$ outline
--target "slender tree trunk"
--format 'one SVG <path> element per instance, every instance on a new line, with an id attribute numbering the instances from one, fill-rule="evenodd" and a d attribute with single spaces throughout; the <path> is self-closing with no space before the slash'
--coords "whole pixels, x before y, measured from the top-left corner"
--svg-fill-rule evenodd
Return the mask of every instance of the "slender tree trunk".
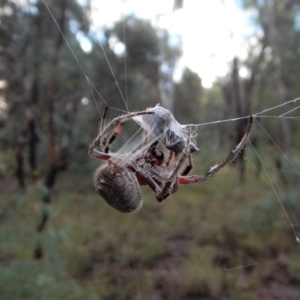
<path id="1" fill-rule="evenodd" d="M 56 177 L 57 173 L 60 169 L 58 160 L 59 156 L 57 153 L 57 148 L 55 142 L 54 117 L 54 104 L 53 104 L 56 87 L 57 74 L 59 57 L 58 55 L 60 49 L 63 44 L 63 35 L 65 31 L 65 26 L 66 0 L 60 0 L 60 11 L 61 15 L 58 19 L 58 23 L 61 32 L 58 32 L 58 36 L 53 51 L 51 61 L 50 72 L 50 76 L 47 90 L 46 99 L 47 120 L 48 138 L 48 162 L 46 174 L 44 182 L 45 188 L 45 192 L 42 198 L 43 206 L 41 219 L 37 227 L 37 232 L 42 232 L 50 216 L 51 194 L 51 190 L 55 182 Z M 42 245 L 38 242 L 34 251 L 34 257 L 38 259 L 43 257 L 43 252 Z"/>
<path id="2" fill-rule="evenodd" d="M 17 178 L 19 186 L 22 190 L 24 190 L 26 186 L 25 183 L 24 166 L 24 162 L 23 153 L 24 147 L 27 142 L 27 137 L 26 132 L 27 131 L 23 130 L 17 140 L 15 155 L 16 165 L 15 174 Z"/>
<path id="3" fill-rule="evenodd" d="M 275 68 L 275 78 L 276 86 L 278 93 L 278 99 L 280 104 L 284 103 L 288 100 L 287 95 L 287 91 L 286 80 L 284 71 L 283 66 L 283 59 L 285 56 L 285 49 L 282 47 L 284 46 L 282 40 L 281 33 L 278 26 L 279 2 L 275 0 L 268 0 L 267 3 L 269 11 L 270 17 L 269 29 L 270 33 L 270 44 L 273 50 L 274 57 L 273 61 Z M 282 143 L 281 147 L 283 152 L 288 152 L 291 148 L 292 135 L 290 125 L 288 119 L 283 118 L 281 121 L 282 123 L 281 129 L 282 131 Z M 279 177 L 284 185 L 288 183 L 285 177 L 281 171 L 282 161 L 282 156 L 278 156 L 280 157 L 275 157 L 275 164 L 277 168 Z"/>
<path id="4" fill-rule="evenodd" d="M 240 82 L 238 61 L 236 57 L 233 61 L 231 80 L 228 87 L 223 87 L 223 95 L 226 102 L 227 108 L 228 106 L 226 118 L 236 116 L 243 117 L 251 115 L 251 104 L 254 91 L 256 84 L 256 79 L 259 68 L 260 63 L 263 57 L 265 45 L 263 45 L 260 53 L 255 62 L 254 62 L 250 71 L 250 75 L 249 79 L 245 79 L 242 86 Z M 241 119 L 237 121 L 235 129 L 235 139 L 234 141 L 235 145 L 238 144 L 244 135 L 248 123 L 248 119 Z M 240 167 L 240 179 L 244 180 L 245 169 L 244 158 L 245 153 L 244 148 L 239 155 L 237 161 Z"/>
<path id="5" fill-rule="evenodd" d="M 39 140 L 38 136 L 36 132 L 36 122 L 34 118 L 33 117 L 28 120 L 27 128 L 28 126 L 28 156 L 30 171 L 31 178 L 34 182 L 35 181 L 38 175 L 37 164 L 37 144 Z"/>
<path id="6" fill-rule="evenodd" d="M 274 58 L 273 60 L 276 70 L 275 74 L 276 78 L 276 85 L 278 92 L 279 100 L 279 104 L 287 102 L 287 90 L 285 76 L 283 69 L 283 64 L 282 59 L 285 55 L 283 47 L 282 49 L 283 44 L 281 40 L 281 34 L 278 28 L 277 22 L 278 12 L 278 8 L 279 2 L 275 0 L 267 0 L 269 11 L 271 17 L 269 26 L 270 34 L 270 41 L 274 54 Z M 291 130 L 287 119 L 282 119 L 282 124 L 283 146 L 283 151 L 289 151 L 291 144 Z"/>

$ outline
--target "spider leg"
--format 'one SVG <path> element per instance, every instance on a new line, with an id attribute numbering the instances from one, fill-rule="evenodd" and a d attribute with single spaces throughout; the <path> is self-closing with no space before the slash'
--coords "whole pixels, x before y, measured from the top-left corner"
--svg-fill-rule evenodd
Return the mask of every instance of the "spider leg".
<path id="1" fill-rule="evenodd" d="M 179 176 L 178 179 L 178 183 L 181 184 L 186 184 L 203 182 L 211 178 L 212 177 L 219 171 L 228 164 L 229 164 L 234 160 L 235 160 L 238 155 L 248 142 L 252 127 L 253 123 L 253 116 L 250 116 L 249 121 L 249 123 L 245 134 L 239 143 L 234 150 L 232 150 L 228 156 L 220 163 L 216 165 L 211 167 L 206 174 L 202 177 L 198 176 L 199 175 L 183 176 Z"/>
<path id="2" fill-rule="evenodd" d="M 102 115 L 102 116 L 100 124 L 99 132 L 102 132 L 105 124 L 105 121 L 108 109 L 109 109 L 109 106 L 106 106 Z"/>
<path id="3" fill-rule="evenodd" d="M 137 178 L 140 185 L 147 185 L 154 191 L 156 195 L 160 193 L 161 191 L 161 186 L 163 182 L 161 178 L 161 172 L 159 172 L 159 170 L 152 169 L 150 172 L 145 170 L 141 171 L 136 163 L 137 162 L 132 161 L 128 163 L 126 167 L 131 171 L 135 173 L 135 175 Z"/>
<path id="4" fill-rule="evenodd" d="M 162 178 L 161 179 L 161 174 L 154 174 L 153 170 L 149 173 L 143 173 L 143 179 L 148 186 L 153 190 L 156 195 L 156 199 L 160 202 L 167 198 L 170 194 L 172 194 L 177 191 L 178 187 L 178 183 L 177 182 L 173 185 L 169 187 L 166 193 L 165 193 L 162 198 L 162 187 L 164 182 Z"/>
<path id="5" fill-rule="evenodd" d="M 126 120 L 122 121 L 120 121 L 120 122 L 116 127 L 113 133 L 107 141 L 105 136 L 103 139 L 103 143 L 104 152 L 107 153 L 109 152 L 110 147 L 122 130 L 124 122 L 126 122 Z M 103 114 L 100 130 L 100 132 L 103 132 L 104 124 L 104 122 L 108 108 L 108 106 L 107 106 Z"/>
<path id="6" fill-rule="evenodd" d="M 181 174 L 181 176 L 185 176 L 189 174 L 188 173 L 192 170 L 193 167 L 192 158 L 190 154 L 188 156 L 188 164 L 185 168 Z"/>
<path id="7" fill-rule="evenodd" d="M 185 148 L 182 153 L 182 155 L 176 166 L 164 185 L 160 193 L 156 195 L 156 197 L 158 201 L 162 201 L 170 195 L 169 189 L 170 190 L 172 183 L 174 187 L 173 181 L 178 175 L 178 173 L 187 156 L 189 156 L 189 146 L 191 133 L 191 129 L 189 128 L 188 136 L 187 141 Z M 174 193 L 177 189 L 177 188 L 172 189 L 175 191 L 173 191 Z M 177 185 L 177 180 L 176 183 Z"/>
<path id="8" fill-rule="evenodd" d="M 115 140 L 117 136 L 118 136 L 121 131 L 123 127 L 124 122 L 120 122 L 116 127 L 113 133 L 106 143 L 105 142 L 104 148 L 104 152 L 107 153 L 108 153 L 111 145 Z"/>
<path id="9" fill-rule="evenodd" d="M 172 151 L 170 151 L 168 159 L 166 163 L 166 166 L 169 166 L 170 163 L 172 158 L 173 158 L 174 152 Z"/>
<path id="10" fill-rule="evenodd" d="M 107 153 L 99 151 L 95 149 L 94 148 L 90 154 L 90 156 L 101 160 L 107 160 L 111 159 L 115 160 L 118 159 L 122 159 L 122 155 L 120 155 L 113 153 Z"/>
<path id="11" fill-rule="evenodd" d="M 105 121 L 107 113 L 109 106 L 106 106 L 102 115 L 102 117 L 100 123 L 99 132 L 102 132 L 105 124 Z M 103 139 L 102 146 L 104 147 L 107 141 L 106 142 L 106 137 L 103 137 Z"/>
<path id="12" fill-rule="evenodd" d="M 148 175 L 144 175 L 144 179 L 149 187 L 156 193 L 154 194 L 156 194 L 160 193 L 161 189 L 159 185 L 157 183 L 152 177 L 153 176 Z"/>
<path id="13" fill-rule="evenodd" d="M 103 137 L 105 137 L 109 131 L 113 129 L 114 127 L 118 127 L 118 126 L 121 122 L 122 124 L 127 121 L 131 120 L 132 117 L 140 115 L 149 114 L 153 114 L 153 112 L 145 111 L 140 111 L 142 112 L 127 113 L 129 114 L 119 116 L 114 119 L 101 131 L 100 130 L 97 136 L 92 143 L 89 148 L 89 149 L 88 153 L 91 154 L 93 150 L 94 149 L 100 145 L 102 144 Z M 115 137 L 113 138 L 112 136 L 111 138 L 115 139 L 118 133 L 117 133 Z M 121 128 L 117 129 L 118 130 Z"/>
<path id="14" fill-rule="evenodd" d="M 116 127 L 113 133 L 108 140 L 109 141 L 105 141 L 105 145 L 103 142 L 104 152 L 108 154 L 110 147 L 122 130 L 123 126 L 126 121 L 125 119 L 124 121 L 120 121 L 120 122 Z M 104 119 L 106 112 L 108 108 L 107 106 L 105 112 L 104 110 L 104 115 L 102 119 Z M 147 142 L 146 136 L 145 138 L 145 142 Z M 101 132 L 103 131 L 103 127 L 102 126 Z"/>

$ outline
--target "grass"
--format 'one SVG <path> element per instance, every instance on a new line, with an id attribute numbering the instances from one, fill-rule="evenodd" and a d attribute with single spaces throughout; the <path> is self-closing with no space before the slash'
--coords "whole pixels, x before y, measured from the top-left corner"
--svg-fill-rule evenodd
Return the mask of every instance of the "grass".
<path id="1" fill-rule="evenodd" d="M 36 226 L 40 216 L 41 206 L 39 200 L 43 191 L 38 184 L 29 188 L 24 194 L 14 192 L 16 189 L 14 181 L 7 180 L 1 196 L 0 211 L 0 299 L 11 299 L 254 299 L 270 280 L 286 285 L 287 294 L 290 286 L 295 290 L 293 283 L 299 281 L 298 249 L 294 243 L 290 228 L 271 188 L 262 180 L 257 180 L 249 168 L 245 183 L 238 183 L 238 177 L 233 168 L 228 167 L 207 183 L 182 187 L 177 193 L 162 203 L 157 203 L 153 194 L 147 187 L 143 188 L 144 202 L 143 209 L 137 214 L 122 214 L 108 206 L 92 189 L 90 178 L 65 174 L 61 174 L 58 183 L 53 191 L 53 202 L 50 208 L 51 215 L 45 231 L 41 234 L 36 234 Z M 33 250 L 37 242 L 43 246 L 45 256 L 41 260 L 33 260 Z M 297 213 L 298 204 L 293 202 L 294 211 Z"/>

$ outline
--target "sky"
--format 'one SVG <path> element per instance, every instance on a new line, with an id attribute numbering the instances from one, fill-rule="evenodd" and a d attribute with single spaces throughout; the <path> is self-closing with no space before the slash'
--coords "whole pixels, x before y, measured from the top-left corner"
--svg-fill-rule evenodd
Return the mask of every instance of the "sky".
<path id="1" fill-rule="evenodd" d="M 108 26 L 112 26 L 113 22 L 121 19 L 128 14 L 134 14 L 138 17 L 149 19 L 155 25 L 168 29 L 171 35 L 175 37 L 181 37 L 182 41 L 183 55 L 179 62 L 177 71 L 178 75 L 185 66 L 197 73 L 201 76 L 203 87 L 210 87 L 216 78 L 223 76 L 227 73 L 229 64 L 236 55 L 243 59 L 246 56 L 249 38 L 247 38 L 253 30 L 249 24 L 249 20 L 248 15 L 237 7 L 234 0 L 184 0 L 183 8 L 173 12 L 173 0 L 112 0 L 108 1 L 100 0 L 92 0 L 92 13 L 90 17 L 93 23 L 92 30 L 101 32 L 100 27 L 104 25 Z M 89 47 L 88 42 L 83 40 L 82 45 L 87 51 Z"/>

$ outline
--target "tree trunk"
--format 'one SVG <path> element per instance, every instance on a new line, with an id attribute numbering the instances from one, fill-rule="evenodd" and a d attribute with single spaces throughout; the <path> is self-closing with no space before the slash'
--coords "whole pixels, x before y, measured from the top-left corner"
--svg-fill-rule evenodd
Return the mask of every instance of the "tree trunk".
<path id="1" fill-rule="evenodd" d="M 26 186 L 25 184 L 24 165 L 23 151 L 24 147 L 27 142 L 27 137 L 26 132 L 27 131 L 23 130 L 17 140 L 15 156 L 16 161 L 16 165 L 15 174 L 17 178 L 18 182 L 19 185 L 22 190 L 24 190 Z"/>
<path id="2" fill-rule="evenodd" d="M 276 70 L 275 74 L 279 99 L 279 103 L 282 104 L 287 101 L 287 90 L 285 76 L 283 69 L 283 64 L 282 59 L 285 55 L 281 38 L 281 34 L 279 31 L 277 23 L 278 9 L 279 2 L 275 0 L 267 0 L 270 17 L 270 21 L 269 25 L 270 35 L 270 43 L 273 50 L 274 56 L 273 60 Z M 283 152 L 289 151 L 291 144 L 291 131 L 288 120 L 283 118 L 282 121 L 283 148 Z"/>
<path id="3" fill-rule="evenodd" d="M 57 152 L 57 148 L 55 144 L 54 115 L 54 104 L 53 106 L 54 93 L 56 89 L 56 85 L 58 65 L 59 57 L 58 58 L 59 51 L 63 43 L 63 35 L 65 31 L 65 26 L 66 0 L 60 0 L 60 16 L 58 19 L 58 25 L 60 29 L 52 54 L 50 70 L 50 77 L 49 79 L 46 97 L 47 122 L 48 134 L 48 148 L 49 146 L 48 155 L 48 162 L 45 180 L 44 179 L 45 191 L 46 191 L 42 198 L 43 206 L 41 219 L 37 227 L 37 232 L 42 232 L 48 220 L 50 215 L 50 211 L 49 207 L 51 204 L 51 190 L 54 184 L 57 173 L 60 169 L 58 166 L 59 165 Z M 38 259 L 42 258 L 43 252 L 42 245 L 38 242 L 34 251 L 34 257 Z"/>

